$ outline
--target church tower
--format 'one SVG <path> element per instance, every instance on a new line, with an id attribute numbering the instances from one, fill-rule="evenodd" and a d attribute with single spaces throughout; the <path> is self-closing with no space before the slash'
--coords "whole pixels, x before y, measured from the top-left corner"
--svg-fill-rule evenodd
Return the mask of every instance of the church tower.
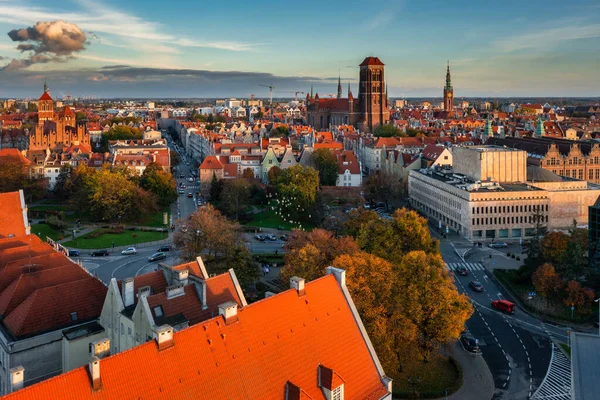
<path id="1" fill-rule="evenodd" d="M 450 71 L 449 62 L 448 60 L 446 79 L 446 84 L 443 91 L 444 103 L 444 110 L 448 112 L 452 111 L 454 106 L 454 102 L 453 89 L 451 82 L 451 78 Z"/>
<path id="2" fill-rule="evenodd" d="M 341 80 L 341 76 L 339 76 L 338 79 L 337 97 L 338 101 L 339 100 L 342 98 L 342 91 Z"/>
<path id="3" fill-rule="evenodd" d="M 389 122 L 389 113 L 385 91 L 384 64 L 376 57 L 368 57 L 360 64 L 359 83 L 359 95 L 360 117 L 363 129 L 372 132 L 378 126 Z"/>
<path id="4" fill-rule="evenodd" d="M 54 118 L 54 106 L 53 99 L 51 98 L 47 84 L 45 81 L 44 86 L 44 92 L 38 101 L 38 125 L 42 126 L 47 121 L 52 121 Z"/>

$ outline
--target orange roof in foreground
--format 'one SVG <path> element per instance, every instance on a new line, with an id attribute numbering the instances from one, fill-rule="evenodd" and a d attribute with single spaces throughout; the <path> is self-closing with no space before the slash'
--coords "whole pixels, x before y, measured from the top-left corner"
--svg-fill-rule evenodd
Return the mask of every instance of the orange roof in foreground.
<path id="1" fill-rule="evenodd" d="M 21 201 L 21 197 L 20 192 L 14 192 L 0 193 L 0 219 L 0 238 L 5 238 L 10 235 L 14 235 L 14 237 L 22 237 L 26 235 L 26 223 L 23 212 L 24 205 Z"/>
<path id="2" fill-rule="evenodd" d="M 238 321 L 225 326 L 223 317 L 217 317 L 174 334 L 172 347 L 158 351 L 156 343 L 152 341 L 100 361 L 101 389 L 92 391 L 87 367 L 82 367 L 8 395 L 5 399 L 133 399 L 282 399 L 288 380 L 313 399 L 323 399 L 323 394 L 318 384 L 319 365 L 331 369 L 344 383 L 345 397 L 349 399 L 379 399 L 388 393 L 341 289 L 332 274 L 306 284 L 306 294 L 300 297 L 294 289 L 260 301 L 238 310 Z"/>

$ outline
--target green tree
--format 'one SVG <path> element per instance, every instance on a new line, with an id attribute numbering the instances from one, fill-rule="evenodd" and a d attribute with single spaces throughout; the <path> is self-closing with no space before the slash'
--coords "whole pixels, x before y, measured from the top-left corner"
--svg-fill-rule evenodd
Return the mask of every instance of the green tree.
<path id="1" fill-rule="evenodd" d="M 76 121 L 79 121 L 87 119 L 87 118 L 86 114 L 80 111 L 78 111 L 75 113 L 76 117 Z"/>
<path id="2" fill-rule="evenodd" d="M 380 125 L 376 127 L 373 133 L 373 136 L 378 137 L 390 137 L 405 136 L 405 135 L 402 131 L 391 124 L 386 124 L 384 125 Z"/>
<path id="3" fill-rule="evenodd" d="M 329 149 L 321 148 L 316 150 L 311 154 L 310 159 L 312 165 L 318 172 L 321 185 L 326 186 L 334 186 L 337 184 L 338 176 L 338 165 L 337 158 Z"/>
<path id="4" fill-rule="evenodd" d="M 317 195 L 319 188 L 319 178 L 318 173 L 314 168 L 310 167 L 305 168 L 300 165 L 297 165 L 290 168 L 283 170 L 277 180 L 276 186 L 278 194 L 279 205 L 281 212 L 296 221 L 300 218 L 309 218 L 310 213 L 316 201 Z"/>
<path id="5" fill-rule="evenodd" d="M 220 198 L 223 186 L 223 182 L 217 178 L 216 173 L 213 172 L 213 175 L 211 180 L 210 193 L 210 200 L 216 203 L 220 200 Z"/>
<path id="6" fill-rule="evenodd" d="M 165 172 L 161 166 L 153 162 L 146 166 L 140 178 L 140 187 L 153 193 L 157 196 L 159 204 L 164 207 L 173 203 L 178 198 L 177 189 L 177 184 L 171 173 Z"/>
<path id="7" fill-rule="evenodd" d="M 281 125 L 276 128 L 272 129 L 269 135 L 269 137 L 275 138 L 278 137 L 288 137 L 289 135 L 289 131 L 287 126 L 285 125 Z"/>
<path id="8" fill-rule="evenodd" d="M 250 185 L 243 177 L 238 179 L 235 179 L 224 181 L 220 197 L 219 205 L 219 209 L 227 215 L 232 217 L 236 220 L 238 220 L 240 211 L 247 206 L 250 199 Z"/>
<path id="9" fill-rule="evenodd" d="M 358 235 L 362 226 L 374 222 L 379 221 L 379 215 L 374 211 L 368 210 L 362 207 L 352 210 L 349 214 L 349 218 L 345 221 L 344 226 L 344 233 L 355 238 L 357 238 Z"/>
<path id="10" fill-rule="evenodd" d="M 72 184 L 72 180 L 71 176 L 73 168 L 70 164 L 62 166 L 58 176 L 57 176 L 53 191 L 56 197 L 63 200 L 70 198 L 73 189 Z"/>

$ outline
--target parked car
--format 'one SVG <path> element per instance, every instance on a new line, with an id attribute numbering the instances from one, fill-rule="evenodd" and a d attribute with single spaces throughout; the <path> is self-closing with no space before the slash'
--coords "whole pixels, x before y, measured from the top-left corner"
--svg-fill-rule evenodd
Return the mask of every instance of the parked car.
<path id="1" fill-rule="evenodd" d="M 467 268 L 463 266 L 459 266 L 455 271 L 458 275 L 465 276 L 469 275 L 468 274 L 468 272 Z"/>
<path id="2" fill-rule="evenodd" d="M 185 177 L 185 175 L 181 174 L 179 178 L 182 179 L 186 178 Z"/>
<path id="3" fill-rule="evenodd" d="M 280 236 L 280 240 L 285 241 L 283 242 L 288 241 L 289 238 L 288 235 L 285 234 Z"/>
<path id="4" fill-rule="evenodd" d="M 179 194 L 185 194 L 185 190 L 181 189 L 179 190 Z"/>
<path id="5" fill-rule="evenodd" d="M 509 245 L 505 242 L 493 242 L 495 243 L 490 243 L 488 246 L 491 248 L 507 248 L 508 246 Z"/>
<path id="6" fill-rule="evenodd" d="M 482 292 L 484 289 L 482 284 L 478 281 L 471 281 L 470 280 L 469 285 L 474 291 L 478 292 Z"/>
<path id="7" fill-rule="evenodd" d="M 163 245 L 165 246 L 161 246 L 156 250 L 159 252 L 166 252 L 171 250 L 171 246 L 169 245 Z"/>
<path id="8" fill-rule="evenodd" d="M 464 334 L 460 336 L 460 341 L 464 349 L 469 352 L 474 353 L 480 353 L 481 351 L 478 342 L 479 341 L 469 334 Z"/>
<path id="9" fill-rule="evenodd" d="M 258 234 L 254 236 L 255 239 L 262 242 L 266 240 L 265 236 Z"/>
<path id="10" fill-rule="evenodd" d="M 513 303 L 507 300 L 495 300 L 491 302 L 492 307 L 497 310 L 508 313 L 512 314 L 514 313 L 516 309 L 516 305 Z"/>
<path id="11" fill-rule="evenodd" d="M 157 252 L 148 258 L 148 261 L 152 262 L 155 261 L 161 260 L 166 258 L 166 254 L 162 252 Z"/>
<path id="12" fill-rule="evenodd" d="M 278 238 L 274 235 L 272 234 L 268 234 L 267 233 L 266 238 L 271 241 L 276 241 L 277 239 Z"/>
<path id="13" fill-rule="evenodd" d="M 193 182 L 195 180 L 191 177 L 189 178 L 188 179 L 189 182 Z"/>
<path id="14" fill-rule="evenodd" d="M 191 193 L 188 193 L 187 197 L 190 198 L 194 197 L 192 196 L 194 195 L 190 192 Z"/>
<path id="15" fill-rule="evenodd" d="M 133 255 L 137 254 L 137 249 L 136 251 L 135 247 L 130 247 L 125 249 L 120 253 L 123 255 Z"/>
<path id="16" fill-rule="evenodd" d="M 93 257 L 98 257 L 109 256 L 109 252 L 106 250 L 97 250 L 91 253 L 92 258 Z"/>
<path id="17" fill-rule="evenodd" d="M 68 255 L 70 257 L 78 257 L 80 256 L 80 252 L 77 250 L 69 250 Z"/>

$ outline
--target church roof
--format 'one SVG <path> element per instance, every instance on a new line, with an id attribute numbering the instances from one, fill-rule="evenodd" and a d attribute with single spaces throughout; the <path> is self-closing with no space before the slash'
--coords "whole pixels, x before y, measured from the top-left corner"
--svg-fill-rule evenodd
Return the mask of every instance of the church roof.
<path id="1" fill-rule="evenodd" d="M 359 66 L 375 65 L 379 65 L 383 66 L 385 64 L 383 63 L 382 63 L 378 57 L 368 57 L 364 59 L 364 60 Z"/>
<path id="2" fill-rule="evenodd" d="M 41 100 L 53 100 L 49 94 L 48 92 L 44 92 L 40 98 L 38 99 Z"/>

